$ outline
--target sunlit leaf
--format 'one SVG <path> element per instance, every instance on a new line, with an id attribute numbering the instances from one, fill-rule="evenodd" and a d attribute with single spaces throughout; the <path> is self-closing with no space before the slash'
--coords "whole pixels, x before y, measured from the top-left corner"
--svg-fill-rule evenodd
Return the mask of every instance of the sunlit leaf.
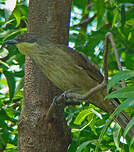
<path id="1" fill-rule="evenodd" d="M 82 152 L 85 147 L 90 143 L 93 141 L 87 141 L 83 143 L 79 146 L 78 147 L 76 152 Z"/>
<path id="2" fill-rule="evenodd" d="M 115 24 L 118 16 L 118 12 L 119 13 L 117 9 L 116 9 L 113 14 L 114 15 L 112 25 L 113 28 Z"/>
<path id="3" fill-rule="evenodd" d="M 90 109 L 87 109 L 83 110 L 79 113 L 74 122 L 75 124 L 79 125 L 84 121 L 85 117 L 86 117 L 91 114 L 91 110 Z"/>
<path id="4" fill-rule="evenodd" d="M 4 70 L 8 70 L 10 68 L 9 65 L 1 60 L 0 61 L 1 66 Z"/>
<path id="5" fill-rule="evenodd" d="M 124 134 L 124 136 L 126 136 L 128 132 L 134 124 L 134 116 L 130 121 L 125 129 Z"/>
<path id="6" fill-rule="evenodd" d="M 21 13 L 18 5 L 14 10 L 13 12 L 13 16 L 16 18 L 16 22 L 17 22 L 16 26 L 17 28 L 20 24 L 21 18 Z"/>
<path id="7" fill-rule="evenodd" d="M 118 150 L 119 148 L 120 150 L 119 146 L 120 140 L 120 135 L 119 137 L 121 128 L 118 124 L 115 124 L 113 130 L 113 137 L 115 144 Z"/>
<path id="8" fill-rule="evenodd" d="M 108 95 L 107 94 L 106 99 L 110 98 L 108 99 L 113 98 L 134 98 L 134 86 L 130 86 L 130 87 L 121 88 L 116 91 L 114 91 Z"/>
<path id="9" fill-rule="evenodd" d="M 129 32 L 128 39 L 129 41 L 132 37 L 132 32 Z"/>
<path id="10" fill-rule="evenodd" d="M 129 98 L 127 99 L 122 103 L 118 106 L 117 114 L 118 114 L 126 108 L 134 106 L 134 98 Z"/>
<path id="11" fill-rule="evenodd" d="M 91 108 L 91 111 L 101 119 L 102 119 L 102 117 L 100 113 L 99 113 L 95 110 Z"/>
<path id="12" fill-rule="evenodd" d="M 134 144 L 134 134 L 131 140 L 130 145 L 130 146 Z"/>
<path id="13" fill-rule="evenodd" d="M 23 15 L 27 18 L 28 14 L 28 7 L 24 5 L 23 5 L 19 6 L 19 7 Z"/>
<path id="14" fill-rule="evenodd" d="M 110 116 L 106 123 L 105 124 L 99 136 L 99 137 L 98 141 L 96 145 L 95 152 L 98 152 L 99 150 L 100 145 L 101 147 L 101 143 L 105 134 L 107 129 L 110 125 L 116 114 L 116 109 Z"/>
<path id="15" fill-rule="evenodd" d="M 121 71 L 114 75 L 110 81 L 109 81 L 107 89 L 109 93 L 109 91 L 117 82 L 118 82 L 122 80 L 124 80 L 134 77 L 134 71 L 126 70 L 125 71 Z"/>

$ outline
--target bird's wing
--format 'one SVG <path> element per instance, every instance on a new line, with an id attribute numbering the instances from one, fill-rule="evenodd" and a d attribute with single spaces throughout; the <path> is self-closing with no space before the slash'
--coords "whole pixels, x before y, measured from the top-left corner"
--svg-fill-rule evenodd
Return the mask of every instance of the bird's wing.
<path id="1" fill-rule="evenodd" d="M 84 69 L 91 78 L 99 83 L 100 83 L 102 82 L 104 77 L 103 76 L 100 72 L 100 71 L 96 65 L 91 61 L 90 61 L 86 55 L 77 51 L 74 50 L 64 45 L 58 45 L 58 47 L 62 49 L 70 55 L 71 55 L 74 60 L 76 63 L 78 65 Z"/>

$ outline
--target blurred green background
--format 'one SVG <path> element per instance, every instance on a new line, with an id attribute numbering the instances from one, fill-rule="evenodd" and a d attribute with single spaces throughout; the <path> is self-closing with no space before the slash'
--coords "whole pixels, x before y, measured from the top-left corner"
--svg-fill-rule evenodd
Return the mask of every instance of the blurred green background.
<path id="1" fill-rule="evenodd" d="M 134 0 L 73 0 L 70 24 L 70 33 L 69 46 L 72 47 L 78 51 L 85 53 L 100 69 L 103 74 L 103 63 L 104 45 L 105 35 L 107 32 L 111 32 L 114 38 L 122 66 L 124 71 L 120 73 L 119 72 L 112 47 L 110 47 L 109 58 L 108 56 L 110 82 L 109 83 L 109 89 L 113 86 L 120 86 L 120 80 L 125 79 L 127 84 L 125 90 L 116 91 L 109 95 L 109 98 L 118 97 L 122 103 L 118 111 L 124 110 L 125 109 L 132 118 L 124 133 L 119 125 L 113 122 L 105 129 L 105 125 L 109 119 L 109 115 L 92 105 L 88 105 L 84 103 L 78 106 L 69 106 L 65 108 L 65 113 L 68 125 L 72 128 L 73 138 L 72 144 L 68 147 L 68 152 L 95 152 L 96 145 L 99 151 L 120 152 L 134 152 L 133 144 L 134 138 L 130 139 L 126 134 L 134 122 L 133 114 L 134 96 L 134 23 Z M 17 138 L 18 134 L 17 129 L 17 124 L 21 109 L 23 96 L 25 57 L 21 54 L 15 46 L 9 46 L 6 48 L 0 49 L 0 152 L 17 152 Z M 6 40 L 11 39 L 22 33 L 27 31 L 28 0 L 0 0 L 0 45 Z"/>

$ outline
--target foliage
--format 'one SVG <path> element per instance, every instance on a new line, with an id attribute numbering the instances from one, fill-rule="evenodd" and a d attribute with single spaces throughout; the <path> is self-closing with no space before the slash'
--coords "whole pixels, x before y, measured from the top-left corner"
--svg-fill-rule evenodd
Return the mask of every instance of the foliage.
<path id="1" fill-rule="evenodd" d="M 118 97 L 122 103 L 118 108 L 116 114 L 118 114 L 123 110 L 127 111 L 130 116 L 133 117 L 133 105 L 134 97 L 133 93 L 134 79 L 134 55 L 133 57 L 134 42 L 133 38 L 134 32 L 134 4 L 133 0 L 81 0 L 73 0 L 71 16 L 70 39 L 69 44 L 77 50 L 84 53 L 103 71 L 103 64 L 104 42 L 106 32 L 112 32 L 121 61 L 124 71 L 118 73 L 118 70 L 114 54 L 112 48 L 110 48 L 109 57 L 109 75 L 111 79 L 108 86 L 108 92 L 113 87 L 120 87 L 121 80 L 126 79 L 127 87 L 113 92 L 106 97 L 109 98 Z M 94 152 L 96 148 L 96 144 L 99 151 L 107 151 L 118 152 L 133 151 L 133 145 L 134 137 L 131 141 L 127 135 L 128 131 L 134 122 L 134 117 L 123 132 L 119 125 L 114 122 L 111 123 L 112 117 L 102 111 L 94 106 L 83 103 L 77 107 L 71 106 L 65 108 L 65 113 L 68 124 L 72 129 L 73 137 L 72 144 L 68 147 L 68 152 Z M 8 152 L 11 151 L 17 151 L 17 123 L 21 108 L 21 104 L 23 96 L 24 74 L 24 67 L 25 57 L 19 53 L 15 46 L 10 46 L 6 49 L 1 49 L 0 52 L 0 121 L 0 151 Z M 12 0 L 12 7 L 10 9 L 4 8 L 5 4 L 8 4 L 11 0 L 0 0 L 0 44 L 2 44 L 5 40 L 14 38 L 17 35 L 26 31 L 28 10 L 27 1 L 25 0 Z M 86 22 L 91 16 L 95 16 L 92 22 Z M 83 24 L 78 24 L 83 22 Z"/>
<path id="2" fill-rule="evenodd" d="M 21 105 L 22 99 L 23 97 L 22 90 L 24 83 L 23 81 L 24 77 L 24 65 L 25 57 L 20 54 L 15 46 L 11 46 L 6 49 L 6 48 L 0 50 L 0 151 L 8 152 L 13 151 L 17 151 L 17 138 L 18 134 L 17 129 L 18 116 L 20 115 Z M 11 1 L 7 0 L 9 1 L 0 1 L 0 43 L 2 44 L 5 40 L 14 38 L 17 35 L 25 31 L 26 31 L 26 27 L 28 8 L 25 4 L 25 1 L 17 2 L 16 0 L 12 1 L 12 5 L 11 6 Z M 10 10 L 5 9 L 5 6 L 10 3 Z"/>
<path id="3" fill-rule="evenodd" d="M 111 47 L 110 49 L 108 61 L 109 65 L 109 74 L 111 78 L 109 82 L 108 89 L 108 93 L 112 87 L 120 88 L 121 80 L 126 80 L 127 87 L 118 90 L 113 92 L 106 97 L 109 98 L 113 98 L 118 97 L 122 103 L 118 108 L 116 112 L 106 121 L 108 119 L 108 115 L 97 109 L 97 113 L 91 110 L 91 106 L 81 105 L 75 109 L 72 109 L 73 113 L 74 114 L 70 114 L 71 120 L 69 123 L 72 128 L 75 128 L 73 132 L 74 135 L 73 142 L 68 151 L 70 152 L 73 151 L 79 152 L 94 151 L 98 149 L 98 151 L 134 151 L 132 143 L 134 139 L 130 140 L 126 135 L 134 123 L 133 117 L 129 123 L 124 132 L 124 134 L 122 130 L 118 125 L 114 123 L 110 124 L 113 119 L 113 115 L 118 114 L 124 109 L 131 116 L 133 116 L 133 103 L 134 97 L 133 93 L 134 75 L 133 69 L 134 69 L 133 63 L 134 59 L 133 55 L 133 41 L 132 37 L 133 33 L 133 17 L 134 5 L 133 1 L 123 1 L 111 0 L 107 1 L 101 0 L 94 0 L 90 1 L 86 0 L 80 0 L 78 1 L 74 0 L 73 2 L 72 19 L 72 26 L 70 32 L 70 41 L 78 51 L 84 52 L 88 57 L 102 69 L 103 61 L 104 45 L 104 41 L 106 32 L 112 32 L 120 58 L 123 69 L 129 69 L 122 72 L 117 73 L 118 71 L 116 60 L 113 51 Z M 96 13 L 96 17 L 91 23 L 86 24 L 86 28 L 78 23 L 83 22 L 87 19 L 93 16 Z M 74 24 L 78 24 L 80 26 L 73 26 Z M 124 137 L 126 140 L 124 143 L 123 140 Z"/>

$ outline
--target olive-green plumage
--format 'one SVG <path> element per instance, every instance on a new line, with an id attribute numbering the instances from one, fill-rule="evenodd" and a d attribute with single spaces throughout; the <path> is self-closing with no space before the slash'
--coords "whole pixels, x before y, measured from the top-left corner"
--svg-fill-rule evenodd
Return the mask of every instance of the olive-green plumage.
<path id="1" fill-rule="evenodd" d="M 64 91 L 70 89 L 74 88 L 78 88 L 82 89 L 78 93 L 83 94 L 87 92 L 92 88 L 96 86 L 102 82 L 103 80 L 103 76 L 100 72 L 96 65 L 89 60 L 86 56 L 64 45 L 58 44 L 56 44 L 48 40 L 47 38 L 38 36 L 38 35 L 27 33 L 20 35 L 14 40 L 4 42 L 10 44 L 16 44 L 18 48 L 22 54 L 30 56 L 39 67 L 46 77 L 51 81 L 59 88 Z M 104 89 L 92 95 L 89 99 L 90 103 L 91 103 L 98 107 L 106 112 L 111 113 L 115 110 L 117 103 L 113 100 L 104 100 L 106 94 L 106 90 Z M 119 120 L 117 120 L 122 127 L 125 128 L 127 123 L 128 123 L 128 119 L 127 116 L 122 113 L 117 119 Z"/>
<path id="2" fill-rule="evenodd" d="M 96 65 L 88 59 L 85 55 L 74 50 L 64 45 L 58 44 L 53 43 L 46 38 L 37 36 L 38 35 L 30 34 L 26 33 L 17 37 L 15 40 L 20 43 L 16 44 L 21 53 L 25 55 L 31 56 L 34 61 L 49 80 L 53 82 L 57 87 L 64 91 L 70 89 L 75 88 L 79 88 L 82 90 L 78 92 L 81 94 L 88 92 L 89 90 L 97 85 L 103 81 L 103 76 L 100 72 Z M 108 109 L 107 110 L 106 105 L 104 102 L 105 91 L 100 92 L 96 94 L 90 98 L 90 102 L 107 112 L 113 112 L 113 111 L 112 107 Z M 111 102 L 110 104 L 109 102 L 110 106 L 112 106 Z"/>

